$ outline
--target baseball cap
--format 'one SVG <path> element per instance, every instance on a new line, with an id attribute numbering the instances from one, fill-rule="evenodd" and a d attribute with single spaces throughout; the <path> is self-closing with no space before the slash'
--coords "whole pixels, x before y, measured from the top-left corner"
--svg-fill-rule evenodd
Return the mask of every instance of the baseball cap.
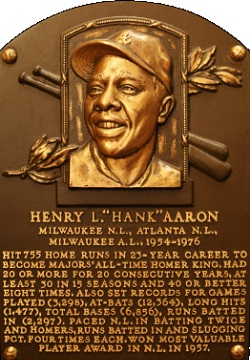
<path id="1" fill-rule="evenodd" d="M 78 75 L 86 81 L 93 70 L 96 63 L 100 58 L 106 55 L 110 55 L 119 56 L 127 59 L 138 65 L 153 75 L 154 75 L 163 83 L 169 94 L 171 91 L 171 60 L 167 50 L 161 39 L 152 35 L 133 30 L 128 29 L 120 31 L 105 39 L 93 39 L 82 44 L 72 52 L 71 63 L 73 69 L 76 73 Z"/>

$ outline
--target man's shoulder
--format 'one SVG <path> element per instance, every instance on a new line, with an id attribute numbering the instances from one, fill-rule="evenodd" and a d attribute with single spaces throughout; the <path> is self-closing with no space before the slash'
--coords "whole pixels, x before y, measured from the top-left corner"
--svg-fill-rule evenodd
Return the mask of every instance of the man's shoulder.
<path id="1" fill-rule="evenodd" d="M 82 187 L 84 183 L 85 185 L 86 179 L 91 179 L 93 174 L 90 174 L 94 172 L 93 171 L 94 165 L 91 153 L 90 144 L 91 143 L 87 143 L 71 154 L 70 159 L 70 186 L 73 187 Z"/>
<path id="2" fill-rule="evenodd" d="M 71 154 L 70 159 L 70 161 L 76 161 L 80 160 L 81 161 L 83 157 L 86 158 L 86 156 L 89 157 L 91 157 L 90 143 L 88 143 L 81 146 L 75 151 Z"/>
<path id="3" fill-rule="evenodd" d="M 101 172 L 96 159 L 93 158 L 93 145 L 91 142 L 82 146 L 70 156 L 70 186 L 73 187 L 113 187 L 118 185 L 102 172 Z M 141 187 L 149 187 L 176 188 L 181 186 L 181 171 L 172 165 L 156 157 L 154 157 L 151 163 L 150 171 L 145 182 Z"/>
<path id="4" fill-rule="evenodd" d="M 86 188 L 87 187 L 93 188 L 100 187 L 112 187 L 117 186 L 115 182 L 109 177 L 104 174 L 102 170 L 102 160 L 96 152 L 95 146 L 93 142 L 89 142 L 81 147 L 71 155 L 70 160 L 70 179 L 69 183 L 70 187 Z"/>
<path id="5" fill-rule="evenodd" d="M 152 169 L 151 174 L 147 183 L 148 188 L 149 187 L 180 187 L 181 185 L 181 170 L 176 167 L 156 157 L 155 157 L 152 162 Z"/>

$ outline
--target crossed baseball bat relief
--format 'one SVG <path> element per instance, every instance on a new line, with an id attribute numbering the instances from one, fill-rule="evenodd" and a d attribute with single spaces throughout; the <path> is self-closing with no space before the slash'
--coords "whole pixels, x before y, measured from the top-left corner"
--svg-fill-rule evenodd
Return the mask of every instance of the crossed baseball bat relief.
<path id="1" fill-rule="evenodd" d="M 227 179 L 230 174 L 232 169 L 230 164 L 226 161 L 228 157 L 229 153 L 227 146 L 219 142 L 196 135 L 188 131 L 188 135 L 182 137 L 182 145 L 188 147 L 189 160 L 189 164 L 218 181 L 223 181 Z M 59 99 L 61 98 L 61 86 L 66 82 L 65 75 L 59 76 L 37 65 L 33 71 L 34 77 L 24 72 L 19 76 L 18 83 L 29 85 L 46 92 L 51 95 Z"/>

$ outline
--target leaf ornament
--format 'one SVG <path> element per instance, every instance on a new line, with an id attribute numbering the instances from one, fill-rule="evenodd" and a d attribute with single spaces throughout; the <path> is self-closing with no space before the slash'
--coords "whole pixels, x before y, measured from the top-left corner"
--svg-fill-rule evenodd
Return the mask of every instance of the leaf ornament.
<path id="1" fill-rule="evenodd" d="M 1 174 L 4 176 L 20 176 L 24 179 L 28 176 L 33 180 L 39 183 L 48 184 L 52 183 L 56 181 L 60 175 L 60 167 L 65 161 L 69 159 L 70 153 L 79 147 L 75 145 L 71 145 L 64 147 L 58 149 L 60 142 L 60 138 L 52 138 L 48 139 L 46 134 L 44 134 L 38 138 L 31 147 L 27 166 L 23 166 L 20 170 L 14 171 L 6 171 Z"/>
<path id="2" fill-rule="evenodd" d="M 54 153 L 58 146 L 60 142 L 60 139 L 58 138 L 52 138 L 50 139 L 49 139 L 40 144 L 33 152 L 32 159 L 33 160 L 29 162 L 28 167 L 35 167 L 40 163 L 42 163 L 48 159 Z"/>
<path id="3" fill-rule="evenodd" d="M 49 169 L 55 168 L 56 167 L 60 167 L 69 157 L 70 152 L 71 152 L 77 149 L 79 147 L 77 146 L 72 145 L 63 148 L 57 151 L 45 161 L 39 164 L 37 167 L 38 170 Z"/>
<path id="4" fill-rule="evenodd" d="M 220 79 L 223 82 L 228 85 L 238 87 L 236 86 L 241 86 L 241 80 L 240 71 L 237 70 L 232 68 L 219 67 L 218 66 L 214 72 Z"/>
<path id="5" fill-rule="evenodd" d="M 242 79 L 240 71 L 234 68 L 223 66 L 225 67 L 218 67 L 214 66 L 215 60 L 214 55 L 216 50 L 216 46 L 213 46 L 204 51 L 199 47 L 194 50 L 188 57 L 188 68 L 187 73 L 183 75 L 183 81 L 188 84 L 188 91 L 189 95 L 198 93 L 204 90 L 213 91 L 217 91 L 217 86 L 223 84 L 236 87 L 240 87 Z"/>

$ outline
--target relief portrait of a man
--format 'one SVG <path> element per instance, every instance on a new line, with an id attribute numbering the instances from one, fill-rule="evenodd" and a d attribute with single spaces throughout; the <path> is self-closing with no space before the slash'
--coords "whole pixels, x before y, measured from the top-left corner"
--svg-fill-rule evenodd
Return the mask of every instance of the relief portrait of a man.
<path id="1" fill-rule="evenodd" d="M 96 39 L 87 41 L 75 49 L 71 57 L 71 65 L 76 74 L 87 82 L 87 88 L 84 109 L 85 120 L 91 139 L 71 155 L 70 164 L 70 187 L 101 187 L 106 188 L 123 187 L 127 188 L 144 187 L 155 188 L 153 187 L 175 188 L 181 186 L 181 170 L 155 156 L 155 150 L 157 135 L 157 127 L 165 122 L 174 105 L 174 99 L 171 93 L 171 60 L 168 52 L 164 44 L 158 37 L 130 29 L 119 31 L 105 39 Z"/>

